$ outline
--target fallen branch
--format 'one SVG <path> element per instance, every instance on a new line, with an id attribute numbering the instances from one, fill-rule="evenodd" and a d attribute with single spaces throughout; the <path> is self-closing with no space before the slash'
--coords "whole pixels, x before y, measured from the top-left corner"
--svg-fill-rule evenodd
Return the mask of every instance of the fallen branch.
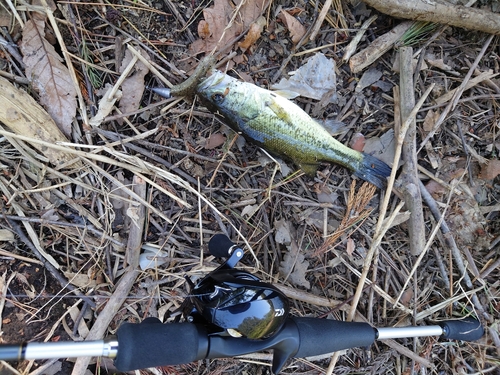
<path id="1" fill-rule="evenodd" d="M 425 228 L 422 204 L 422 200 L 419 189 L 418 168 L 418 163 L 416 149 L 416 122 L 415 118 L 408 118 L 415 104 L 413 78 L 412 59 L 413 49 L 410 47 L 401 47 L 399 51 L 400 57 L 400 108 L 401 122 L 403 123 L 410 119 L 410 125 L 406 133 L 402 149 L 403 158 L 405 162 L 401 177 L 404 199 L 411 214 L 408 222 L 410 253 L 417 257 L 422 251 L 425 244 Z"/>
<path id="2" fill-rule="evenodd" d="M 447 244 L 452 252 L 453 258 L 467 287 L 471 291 L 473 288 L 473 284 L 468 272 L 460 251 L 457 246 L 451 231 L 445 221 L 441 219 L 441 214 L 437 205 L 434 199 L 421 182 L 420 183 L 420 188 L 423 200 L 424 200 L 435 219 L 440 225 L 441 231 Z M 472 296 L 472 301 L 475 307 L 482 316 L 485 319 L 491 322 L 491 318 L 487 312 L 484 309 L 475 292 Z"/>
<path id="3" fill-rule="evenodd" d="M 435 0 L 364 0 L 365 3 L 381 12 L 391 16 L 420 21 L 425 21 L 449 25 L 468 29 L 481 31 L 492 34 L 500 35 L 500 14 L 495 13 L 481 9 L 462 6 Z"/>
<path id="4" fill-rule="evenodd" d="M 129 236 L 126 252 L 126 258 L 128 266 L 116 287 L 113 294 L 103 309 L 99 314 L 86 339 L 88 341 L 102 339 L 108 328 L 110 323 L 125 301 L 139 273 L 137 266 L 139 262 L 139 255 L 144 229 L 144 217 L 145 207 L 141 202 L 146 199 L 146 183 L 140 178 L 134 175 L 134 182 L 133 191 L 141 198 L 134 201 L 134 196 L 129 197 L 135 205 L 130 211 L 132 216 L 138 215 L 132 218 L 130 225 Z M 91 357 L 80 357 L 76 361 L 71 375 L 83 375 L 87 370 Z"/>
<path id="5" fill-rule="evenodd" d="M 352 73 L 358 73 L 370 65 L 393 47 L 396 42 L 400 40 L 401 36 L 409 29 L 413 22 L 407 21 L 399 24 L 390 31 L 374 40 L 368 47 L 352 56 L 349 61 L 349 65 Z"/>

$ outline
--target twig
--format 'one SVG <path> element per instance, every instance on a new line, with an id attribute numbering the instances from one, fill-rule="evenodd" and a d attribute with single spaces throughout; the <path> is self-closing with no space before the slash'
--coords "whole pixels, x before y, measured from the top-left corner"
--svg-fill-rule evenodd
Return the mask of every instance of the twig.
<path id="1" fill-rule="evenodd" d="M 39 223 L 45 225 L 52 225 L 64 227 L 76 228 L 83 229 L 109 241 L 119 246 L 123 246 L 125 245 L 121 242 L 101 231 L 86 224 L 80 224 L 67 222 L 63 222 L 54 220 L 49 220 L 33 217 L 27 217 L 11 215 L 0 214 L 0 217 L 11 220 L 20 221 L 25 221 L 35 223 Z"/>
<path id="2" fill-rule="evenodd" d="M 139 253 L 141 246 L 144 227 L 145 206 L 140 202 L 144 202 L 146 198 L 146 185 L 144 181 L 134 175 L 134 185 L 133 189 L 139 198 L 138 207 L 135 208 L 135 213 L 131 221 L 129 237 L 126 252 L 126 258 L 129 265 L 127 269 L 117 285 L 116 289 L 104 308 L 99 314 L 86 339 L 87 341 L 101 339 L 105 333 L 111 321 L 121 307 L 130 291 L 135 280 L 139 273 L 137 266 L 139 262 Z M 82 375 L 86 372 L 90 359 L 89 357 L 81 357 L 76 360 L 72 375 Z"/>
<path id="3" fill-rule="evenodd" d="M 133 269 L 137 269 L 139 262 L 139 255 L 142 243 L 142 238 L 144 227 L 146 212 L 146 207 L 141 202 L 133 201 L 131 196 L 132 203 L 127 211 L 128 215 L 131 219 L 130 229 L 128 239 L 126 251 L 126 263 Z M 136 195 L 140 197 L 143 202 L 146 198 L 146 182 L 136 175 L 133 178 L 133 184 L 132 189 Z"/>
<path id="4" fill-rule="evenodd" d="M 481 31 L 493 34 L 500 35 L 500 15 L 483 9 L 467 7 L 453 4 L 450 2 L 422 0 L 408 0 L 404 1 L 398 0 L 362 0 L 372 7 L 384 13 L 397 18 L 403 18 L 444 24 Z"/>
<path id="5" fill-rule="evenodd" d="M 411 21 L 406 21 L 399 24 L 390 31 L 374 40 L 368 47 L 354 55 L 353 55 L 349 61 L 350 68 L 353 73 L 357 73 L 361 71 L 378 59 L 392 47 L 411 26 L 414 23 Z"/>
<path id="6" fill-rule="evenodd" d="M 17 223 L 6 218 L 7 223 L 8 223 L 21 240 L 33 253 L 43 264 L 46 268 L 60 284 L 63 289 L 67 289 L 83 300 L 91 306 L 94 307 L 96 306 L 94 302 L 86 296 L 80 293 L 80 291 L 74 286 L 62 275 L 59 272 L 55 267 L 42 256 L 38 250 L 32 243 L 21 228 Z"/>
<path id="7" fill-rule="evenodd" d="M 373 258 L 385 232 L 390 224 L 390 221 L 383 226 L 385 216 L 389 203 L 390 195 L 394 184 L 397 168 L 401 154 L 402 144 L 407 130 L 410 125 L 410 121 L 414 117 L 435 85 L 433 83 L 426 91 L 408 116 L 406 121 L 401 128 L 400 133 L 398 136 L 394 159 L 393 166 L 379 216 L 379 218 L 375 232 L 374 239 L 366 256 L 363 264 L 363 268 L 348 316 L 346 321 L 351 321 L 355 314 L 371 264 Z M 339 354 L 335 353 L 331 361 L 327 371 L 327 375 L 331 375 L 338 359 Z"/>
<path id="8" fill-rule="evenodd" d="M 441 232 L 442 232 L 446 242 L 452 251 L 453 258 L 468 289 L 473 289 L 473 284 L 462 258 L 462 257 L 451 232 L 447 224 L 444 220 L 441 220 L 441 214 L 434 199 L 421 182 L 420 187 L 423 199 L 429 208 L 436 221 L 440 222 Z M 476 294 L 472 294 L 472 301 L 477 309 L 485 319 L 491 322 L 491 318 L 487 312 L 485 311 Z"/>
<path id="9" fill-rule="evenodd" d="M 333 0 L 326 0 L 316 21 L 309 37 L 309 41 L 314 41 L 321 27 L 323 22 L 329 11 L 332 4 Z"/>
<path id="10" fill-rule="evenodd" d="M 358 44 L 370 25 L 378 18 L 378 15 L 373 15 L 363 23 L 359 30 L 348 45 L 344 50 L 344 54 L 342 58 L 342 62 L 347 62 L 355 51 L 358 45 Z"/>
<path id="11" fill-rule="evenodd" d="M 418 163 L 416 151 L 416 122 L 415 118 L 410 118 L 410 125 L 406 133 L 402 151 L 404 162 L 401 178 L 404 197 L 407 206 L 411 214 L 408 222 L 410 253 L 415 256 L 420 254 L 423 249 L 425 241 L 425 229 L 422 204 L 422 200 L 419 189 L 418 174 Z M 415 103 L 412 66 L 412 59 L 413 51 L 411 47 L 401 47 L 399 50 L 400 62 L 400 112 L 402 122 L 405 122 Z"/>
<path id="12" fill-rule="evenodd" d="M 67 50 L 66 45 L 59 29 L 56 21 L 54 16 L 47 3 L 47 0 L 41 0 L 50 23 L 59 43 L 59 45 L 65 58 L 66 63 L 77 94 L 80 108 L 80 113 L 82 117 L 85 124 L 88 123 L 87 112 L 85 102 L 83 98 L 76 74 L 72 62 L 71 58 Z"/>
<path id="13" fill-rule="evenodd" d="M 472 169 L 471 170 L 470 156 L 468 150 L 467 144 L 463 134 L 462 126 L 462 122 L 459 120 L 457 120 L 456 123 L 462 144 L 463 149 L 467 159 L 467 168 L 469 180 L 469 184 L 472 186 L 476 186 L 475 185 L 473 178 Z"/>
<path id="14" fill-rule="evenodd" d="M 467 85 L 470 78 L 477 67 L 479 63 L 482 59 L 487 49 L 494 37 L 494 35 L 490 35 L 475 60 L 464 79 L 460 85 L 457 89 L 452 99 L 445 108 L 436 122 L 433 128 L 421 143 L 419 150 L 416 152 L 419 153 L 422 148 L 434 135 L 446 118 L 449 112 L 453 110 L 456 106 L 459 100 Z"/>
<path id="15" fill-rule="evenodd" d="M 99 314 L 86 339 L 88 341 L 102 339 L 112 319 L 119 310 L 126 299 L 128 294 L 130 291 L 133 284 L 139 273 L 139 270 L 128 268 L 118 283 L 112 296 L 107 302 L 103 310 Z M 76 361 L 71 375 L 83 375 L 86 373 L 91 357 L 79 357 Z"/>

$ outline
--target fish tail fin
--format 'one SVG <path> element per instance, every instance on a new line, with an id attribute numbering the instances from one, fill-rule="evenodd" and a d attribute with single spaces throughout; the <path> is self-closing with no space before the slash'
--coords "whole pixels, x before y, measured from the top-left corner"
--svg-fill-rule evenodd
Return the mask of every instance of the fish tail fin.
<path id="1" fill-rule="evenodd" d="M 384 162 L 366 153 L 362 153 L 363 157 L 358 167 L 355 171 L 354 175 L 362 179 L 371 183 L 381 189 L 385 187 L 387 183 L 387 178 L 391 173 L 391 168 Z"/>

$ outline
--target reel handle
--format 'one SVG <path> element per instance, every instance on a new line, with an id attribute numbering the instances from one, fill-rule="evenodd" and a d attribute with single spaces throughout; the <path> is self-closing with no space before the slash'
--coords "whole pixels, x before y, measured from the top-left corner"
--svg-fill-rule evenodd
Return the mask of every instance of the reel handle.
<path id="1" fill-rule="evenodd" d="M 244 251 L 234 243 L 226 236 L 222 234 L 215 234 L 210 240 L 208 244 L 209 252 L 214 256 L 220 258 L 224 257 L 228 258 L 222 268 L 233 268 L 237 263 L 244 255 Z"/>
<path id="2" fill-rule="evenodd" d="M 208 244 L 208 248 L 210 253 L 214 256 L 220 258 L 229 257 L 232 252 L 234 247 L 237 245 L 231 241 L 228 237 L 222 234 L 215 234 L 210 240 Z"/>

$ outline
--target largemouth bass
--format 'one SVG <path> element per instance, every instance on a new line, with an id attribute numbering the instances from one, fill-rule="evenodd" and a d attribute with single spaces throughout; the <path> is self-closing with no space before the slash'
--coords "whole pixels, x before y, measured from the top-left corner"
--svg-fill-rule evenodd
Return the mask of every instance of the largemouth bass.
<path id="1" fill-rule="evenodd" d="M 352 170 L 356 176 L 373 184 L 379 188 L 383 188 L 391 171 L 390 166 L 370 155 L 356 151 L 344 145 L 332 137 L 325 129 L 298 106 L 289 100 L 275 93 L 252 84 L 240 81 L 219 71 L 215 71 L 199 84 L 196 91 L 202 102 L 210 111 L 221 114 L 232 129 L 254 143 L 271 153 L 289 160 L 309 175 L 314 175 L 320 163 L 337 163 Z"/>

